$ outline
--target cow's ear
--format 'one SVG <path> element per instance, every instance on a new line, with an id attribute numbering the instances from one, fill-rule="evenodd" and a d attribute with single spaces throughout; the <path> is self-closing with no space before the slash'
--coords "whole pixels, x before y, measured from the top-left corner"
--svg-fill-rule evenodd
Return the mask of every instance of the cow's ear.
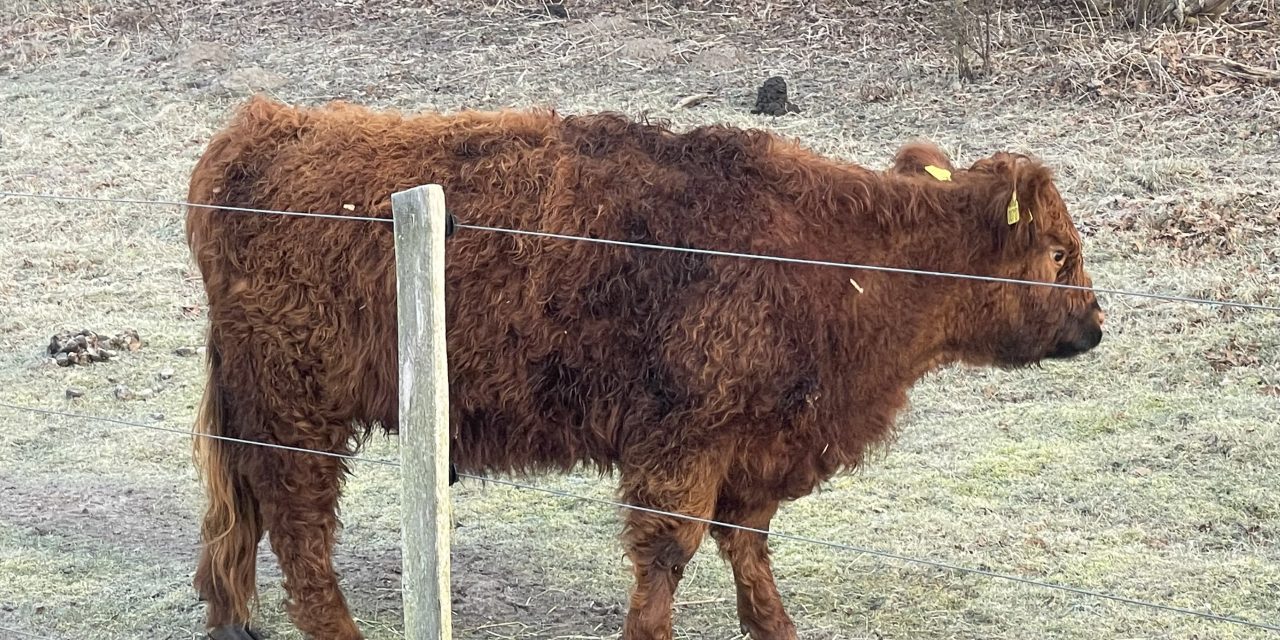
<path id="1" fill-rule="evenodd" d="M 1049 170 L 1039 163 L 1025 156 L 1005 153 L 998 153 L 991 157 L 976 161 L 969 171 L 988 174 L 991 179 L 984 181 L 986 193 L 980 197 L 980 207 L 993 232 L 998 246 L 1002 248 L 1030 245 L 1036 234 L 1037 227 L 1047 221 L 1046 203 L 1054 201 L 1056 197 Z M 1042 217 L 1037 223 L 1037 215 Z"/>
<path id="2" fill-rule="evenodd" d="M 927 141 L 918 140 L 906 144 L 899 149 L 894 158 L 890 173 L 905 175 L 931 175 L 936 178 L 942 180 L 950 179 L 950 175 L 954 170 L 951 161 L 945 152 L 935 144 Z"/>

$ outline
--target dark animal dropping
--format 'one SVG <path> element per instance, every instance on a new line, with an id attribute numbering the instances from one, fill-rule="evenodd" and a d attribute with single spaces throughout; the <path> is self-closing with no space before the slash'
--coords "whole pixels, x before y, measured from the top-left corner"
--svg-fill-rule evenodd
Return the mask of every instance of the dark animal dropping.
<path id="1" fill-rule="evenodd" d="M 755 105 L 751 111 L 752 114 L 760 114 L 780 116 L 790 113 L 798 113 L 800 109 L 788 99 L 788 89 L 785 79 L 780 76 L 774 76 L 767 79 L 757 90 L 757 97 Z"/>
<path id="2" fill-rule="evenodd" d="M 567 19 L 568 15 L 567 11 L 563 3 L 555 2 L 549 2 L 544 4 L 549 15 L 562 19 Z"/>

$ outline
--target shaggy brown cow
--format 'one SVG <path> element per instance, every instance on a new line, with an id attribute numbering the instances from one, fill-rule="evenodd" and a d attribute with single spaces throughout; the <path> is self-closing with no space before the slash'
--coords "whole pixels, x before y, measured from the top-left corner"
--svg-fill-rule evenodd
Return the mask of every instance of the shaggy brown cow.
<path id="1" fill-rule="evenodd" d="M 453 465 L 467 474 L 567 471 L 581 464 L 619 472 L 620 500 L 765 530 L 781 501 L 802 497 L 836 472 L 857 466 L 868 447 L 886 440 L 914 382 L 933 368 L 956 362 L 1013 367 L 1087 352 L 1101 340 L 1101 312 L 1090 290 L 1018 285 L 659 251 L 461 229 L 447 244 L 447 305 Z M 947 163 L 939 149 L 919 143 L 904 149 L 896 169 L 882 173 L 826 159 L 767 132 L 708 126 L 681 133 L 607 114 L 566 117 L 540 110 L 403 116 L 341 104 L 302 110 L 255 98 L 213 140 L 193 171 L 189 198 L 203 204 L 390 217 L 390 193 L 425 183 L 442 183 L 452 211 L 464 223 L 670 245 L 969 273 L 1091 286 L 1083 267 L 1080 239 L 1047 170 L 1035 161 L 1002 152 L 940 181 L 918 173 L 922 162 Z M 209 302 L 209 377 L 197 432 L 349 454 L 376 428 L 397 427 L 397 336 L 392 226 L 385 223 L 231 213 L 195 206 L 188 213 L 188 241 L 201 270 Z M 266 532 L 280 562 L 293 623 L 316 639 L 359 639 L 330 560 L 339 524 L 335 512 L 347 464 L 340 459 L 198 438 L 198 457 L 210 497 L 195 585 L 206 603 L 213 637 L 245 640 L 255 589 L 255 547 Z M 623 534 L 635 581 L 622 636 L 629 640 L 670 639 L 673 596 L 683 568 L 709 530 L 702 523 L 630 510 Z M 733 570 L 741 625 L 757 640 L 796 637 L 772 577 L 765 536 L 713 525 L 710 532 Z M 1006 214 L 1015 188 L 1022 216 L 1011 225 Z"/>

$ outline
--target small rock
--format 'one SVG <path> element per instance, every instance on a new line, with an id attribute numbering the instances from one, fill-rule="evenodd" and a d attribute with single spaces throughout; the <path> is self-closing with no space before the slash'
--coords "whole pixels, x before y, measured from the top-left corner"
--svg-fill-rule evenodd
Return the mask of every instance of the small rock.
<path id="1" fill-rule="evenodd" d="M 116 384 L 120 381 L 117 377 L 113 376 L 108 376 L 106 379 L 108 383 L 112 384 Z"/>
<path id="2" fill-rule="evenodd" d="M 175 374 L 175 370 L 172 368 L 165 368 L 159 371 L 158 376 L 160 380 L 168 380 L 172 378 Z"/>
<path id="3" fill-rule="evenodd" d="M 1140 477 L 1145 477 L 1151 475 L 1152 471 L 1150 468 L 1143 466 L 1145 467 L 1138 467 L 1132 470 L 1133 475 Z"/>
<path id="4" fill-rule="evenodd" d="M 73 364 L 70 355 L 64 352 L 63 352 L 61 353 L 57 353 L 54 358 L 57 365 L 63 367 L 67 367 Z"/>
<path id="5" fill-rule="evenodd" d="M 142 342 L 138 333 L 132 330 L 128 330 L 123 332 L 110 340 L 109 343 L 114 348 L 126 350 L 130 352 L 136 352 L 141 348 Z"/>
<path id="6" fill-rule="evenodd" d="M 136 395 L 125 385 L 117 385 L 114 389 L 114 396 L 119 400 L 132 400 Z"/>
<path id="7" fill-rule="evenodd" d="M 143 389 L 137 393 L 137 398 L 141 400 L 147 400 L 151 398 L 155 395 L 153 390 L 149 389 Z"/>
<path id="8" fill-rule="evenodd" d="M 159 422 L 165 420 L 165 414 L 157 412 L 150 414 L 150 418 L 155 421 Z"/>
<path id="9" fill-rule="evenodd" d="M 70 387 L 65 390 L 65 394 L 67 398 L 71 399 L 83 397 L 85 395 L 85 391 L 83 389 L 76 387 Z"/>
<path id="10" fill-rule="evenodd" d="M 177 348 L 174 352 L 176 356 L 183 357 L 192 357 L 197 355 L 196 349 L 186 346 Z"/>

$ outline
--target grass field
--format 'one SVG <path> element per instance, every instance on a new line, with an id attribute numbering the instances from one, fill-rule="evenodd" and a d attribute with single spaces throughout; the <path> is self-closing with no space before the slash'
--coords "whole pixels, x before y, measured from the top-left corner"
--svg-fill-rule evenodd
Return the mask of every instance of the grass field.
<path id="1" fill-rule="evenodd" d="M 540 12 L 541 2 L 394 3 L 387 0 L 196 2 L 8 0 L 0 5 L 0 190 L 105 197 L 182 199 L 189 171 L 209 136 L 253 89 L 309 105 L 337 98 L 408 109 L 551 105 L 567 113 L 609 109 L 667 119 L 680 127 L 717 121 L 773 129 L 835 156 L 881 168 L 910 137 L 933 138 L 964 164 L 1000 148 L 1033 152 L 1052 165 L 1085 236 L 1088 263 L 1097 286 L 1280 305 L 1280 85 L 1216 60 L 1223 57 L 1256 69 L 1279 69 L 1280 14 L 1274 1 L 1181 31 L 1131 32 L 1048 8 L 998 13 L 991 69 L 972 82 L 958 83 L 933 10 L 922 3 L 695 2 L 570 2 L 567 20 Z M 1280 625 L 1280 314 L 1105 295 L 1108 334 L 1099 350 L 1083 359 L 1023 372 L 945 370 L 916 386 L 898 441 L 859 472 L 783 508 L 774 530 Z M 55 639 L 197 637 L 204 612 L 190 587 L 201 499 L 185 436 L 0 409 L 0 626 Z M 182 237 L 182 209 L 0 197 L 0 402 L 188 430 L 202 383 L 202 359 L 174 354 L 201 341 L 203 297 Z M 784 597 L 804 639 L 1232 639 L 1277 637 L 1262 630 L 777 539 L 774 558 Z M 613 509 L 528 491 L 466 482 L 455 487 L 454 594 L 457 638 L 617 638 L 630 582 Z M 400 638 L 398 470 L 360 464 L 345 496 L 338 560 L 347 596 L 370 639 Z M 730 574 L 709 542 L 691 565 L 677 597 L 677 638 L 737 638 Z M 136 329 L 143 348 L 91 366 L 57 367 L 44 352 L 51 335 L 83 328 L 110 335 Z M 271 638 L 299 638 L 282 613 L 278 569 L 263 546 L 261 625 Z M 761 80 L 784 74 L 801 112 L 777 118 L 748 113 Z M 612 481 L 586 475 L 529 479 L 539 485 L 607 499 Z M 363 456 L 395 460 L 396 440 L 378 438 Z"/>

